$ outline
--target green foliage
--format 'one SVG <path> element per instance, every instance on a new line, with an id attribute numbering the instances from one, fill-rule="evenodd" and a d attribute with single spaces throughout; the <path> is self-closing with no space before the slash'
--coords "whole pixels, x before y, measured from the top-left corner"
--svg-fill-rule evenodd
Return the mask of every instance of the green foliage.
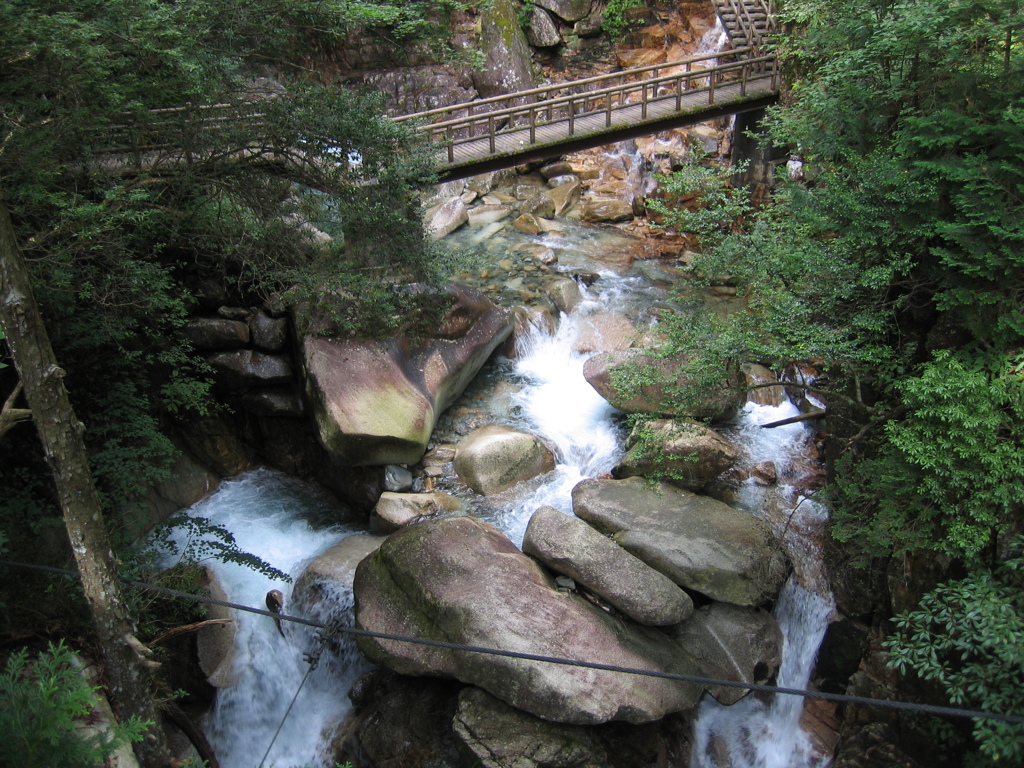
<path id="1" fill-rule="evenodd" d="M 622 38 L 634 26 L 634 22 L 630 19 L 628 13 L 630 9 L 641 7 L 645 4 L 644 0 L 608 0 L 603 16 L 601 29 L 614 39 Z"/>
<path id="2" fill-rule="evenodd" d="M 664 197 L 649 200 L 650 207 L 663 216 L 664 226 L 696 235 L 704 247 L 711 247 L 720 243 L 726 234 L 732 231 L 739 231 L 745 218 L 753 211 L 749 190 L 731 185 L 731 177 L 745 169 L 745 163 L 732 168 L 721 168 L 691 160 L 668 177 L 658 177 L 659 188 Z M 675 201 L 688 198 L 692 201 L 680 208 Z M 694 154 L 700 150 L 695 147 Z"/>
<path id="3" fill-rule="evenodd" d="M 856 540 L 864 551 L 879 555 L 888 551 L 900 553 L 920 548 L 935 549 L 970 561 L 993 541 L 1015 508 L 1024 503 L 1024 489 L 1018 481 L 1024 474 L 1024 383 L 1019 359 L 944 352 L 923 367 L 921 374 L 901 381 L 898 388 L 909 415 L 886 425 L 884 446 L 877 456 L 863 460 L 842 475 L 836 492 L 837 512 L 834 533 L 844 540 Z"/>
<path id="4" fill-rule="evenodd" d="M 896 630 L 886 644 L 891 656 L 889 664 L 901 672 L 912 671 L 922 678 L 939 683 L 952 704 L 998 713 L 1024 715 L 1024 554 L 1024 539 L 1018 539 L 1009 558 L 994 570 L 982 569 L 959 581 L 951 581 L 938 586 L 924 597 L 917 609 L 896 617 Z M 998 722 L 977 720 L 974 727 L 974 737 L 987 766 L 1018 764 L 1024 759 L 1024 726 Z"/>
<path id="5" fill-rule="evenodd" d="M 27 650 L 17 651 L 10 656 L 0 677 L 0 726 L 5 738 L 5 761 L 20 768 L 95 768 L 121 744 L 140 740 L 147 725 L 134 721 L 127 722 L 109 732 L 83 737 L 76 729 L 76 719 L 90 715 L 93 693 L 74 665 L 71 651 L 61 643 L 52 645 L 33 662 L 29 663 Z"/>

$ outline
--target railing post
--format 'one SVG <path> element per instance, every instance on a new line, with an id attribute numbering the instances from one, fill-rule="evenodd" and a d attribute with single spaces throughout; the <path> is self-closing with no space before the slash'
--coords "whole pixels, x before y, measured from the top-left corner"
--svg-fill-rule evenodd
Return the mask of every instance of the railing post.
<path id="1" fill-rule="evenodd" d="M 682 76 L 678 74 L 676 81 L 676 112 L 681 111 L 681 101 L 683 86 L 682 80 Z"/>
<path id="2" fill-rule="evenodd" d="M 448 160 L 450 164 L 454 164 L 454 147 L 451 126 L 447 126 L 445 130 L 447 146 L 448 146 Z"/>
<path id="3" fill-rule="evenodd" d="M 741 69 L 741 96 L 744 97 L 746 96 L 747 84 L 747 79 L 748 75 L 747 71 L 748 67 L 748 64 L 745 60 Z"/>
<path id="4" fill-rule="evenodd" d="M 686 68 L 685 72 L 686 76 L 686 91 L 690 91 L 692 87 L 691 74 L 691 70 L 692 64 L 689 60 L 686 63 Z"/>
<path id="5" fill-rule="evenodd" d="M 575 102 L 573 97 L 570 95 L 568 107 L 569 107 L 568 122 L 568 128 L 570 137 L 574 135 Z"/>
<path id="6" fill-rule="evenodd" d="M 489 150 L 491 154 L 495 154 L 495 126 L 493 114 L 488 114 L 488 119 Z"/>
<path id="7" fill-rule="evenodd" d="M 611 127 L 612 105 L 612 93 L 609 92 L 606 96 L 606 127 Z"/>
<path id="8" fill-rule="evenodd" d="M 717 69 L 712 68 L 709 73 L 709 95 L 708 104 L 710 105 L 714 104 L 715 81 L 717 73 Z"/>
<path id="9" fill-rule="evenodd" d="M 647 119 L 648 95 L 648 83 L 644 82 L 642 85 L 642 110 L 641 108 L 642 119 Z"/>
<path id="10" fill-rule="evenodd" d="M 535 133 L 536 123 L 536 115 L 534 105 L 530 105 L 529 110 L 529 119 L 530 141 L 531 146 L 536 143 Z"/>

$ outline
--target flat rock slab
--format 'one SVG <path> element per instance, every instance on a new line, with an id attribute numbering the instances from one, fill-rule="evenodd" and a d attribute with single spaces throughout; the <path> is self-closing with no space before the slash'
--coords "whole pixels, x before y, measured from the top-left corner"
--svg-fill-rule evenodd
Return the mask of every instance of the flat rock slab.
<path id="1" fill-rule="evenodd" d="M 658 630 L 621 622 L 577 595 L 558 592 L 550 575 L 495 528 L 475 518 L 460 517 L 421 522 L 392 534 L 376 553 L 358 565 L 354 583 L 357 627 L 366 630 L 615 665 L 685 674 L 697 674 L 687 652 Z M 451 677 L 480 687 L 515 707 L 550 721 L 592 725 L 613 720 L 648 722 L 695 705 L 701 688 L 689 683 L 362 637 L 356 643 L 368 658 L 401 674 Z"/>
<path id="2" fill-rule="evenodd" d="M 573 489 L 573 512 L 600 531 L 611 535 L 625 549 L 681 586 L 720 601 L 747 606 L 761 605 L 776 595 L 789 571 L 789 563 L 778 542 L 764 521 L 709 497 L 700 496 L 665 483 L 652 483 L 639 477 L 622 480 L 584 480 Z"/>
<path id="3" fill-rule="evenodd" d="M 647 565 L 583 521 L 551 507 L 541 507 L 533 515 L 527 528 L 523 544 L 524 552 L 533 556 L 558 573 L 568 576 L 603 598 L 628 617 L 646 626 L 665 626 L 681 622 L 693 612 L 693 603 L 690 597 L 666 576 Z"/>

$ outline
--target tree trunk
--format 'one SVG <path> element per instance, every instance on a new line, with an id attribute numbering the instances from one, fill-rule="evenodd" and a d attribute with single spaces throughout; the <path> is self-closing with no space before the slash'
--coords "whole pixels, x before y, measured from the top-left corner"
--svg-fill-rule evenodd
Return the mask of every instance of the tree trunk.
<path id="1" fill-rule="evenodd" d="M 104 658 L 111 695 L 122 719 L 134 716 L 151 724 L 144 739 L 133 746 L 144 768 L 165 768 L 172 763 L 152 693 L 149 671 L 135 649 L 135 640 L 115 566 L 99 498 L 91 473 L 82 434 L 84 427 L 76 418 L 63 383 L 64 371 L 58 366 L 32 290 L 30 276 L 16 240 L 10 217 L 0 188 L 0 317 L 49 466 L 53 475 L 73 551 Z"/>

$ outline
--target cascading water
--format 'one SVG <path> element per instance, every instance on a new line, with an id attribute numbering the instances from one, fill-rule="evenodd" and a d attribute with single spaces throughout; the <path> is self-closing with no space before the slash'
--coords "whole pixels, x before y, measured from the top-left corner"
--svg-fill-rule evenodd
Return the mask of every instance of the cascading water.
<path id="1" fill-rule="evenodd" d="M 235 629 L 235 656 L 232 669 L 233 685 L 219 690 L 206 730 L 223 768 L 318 766 L 323 764 L 324 734 L 343 719 L 349 704 L 344 694 L 355 678 L 369 667 L 351 644 L 324 656 L 323 663 L 302 683 L 309 667 L 302 656 L 318 644 L 309 628 L 283 621 L 280 633 L 271 618 L 237 611 L 233 618 Z M 216 493 L 189 510 L 189 514 L 230 530 L 240 551 L 252 554 L 295 578 L 307 562 L 353 531 L 327 522 L 339 514 L 330 497 L 307 484 L 268 470 L 258 470 L 224 483 Z M 289 602 L 292 584 L 265 575 L 247 566 L 211 558 L 202 564 L 207 565 L 231 602 L 262 608 L 267 592 L 275 588 L 285 594 L 284 613 L 298 613 Z M 172 537 L 180 551 L 188 548 L 190 526 L 172 528 Z M 351 592 L 339 596 L 341 603 L 330 607 L 332 614 L 351 612 Z M 285 714 L 300 684 L 302 689 L 287 719 Z M 267 751 L 280 724 L 282 729 L 268 755 Z"/>
<path id="2" fill-rule="evenodd" d="M 766 518 L 794 561 L 794 573 L 780 594 L 774 613 L 783 635 L 782 663 L 776 680 L 778 686 L 805 690 L 833 607 L 814 544 L 827 516 L 825 508 L 800 494 L 788 480 L 794 479 L 792 460 L 808 437 L 806 427 L 799 423 L 765 430 L 759 426 L 797 415 L 798 409 L 787 400 L 777 407 L 747 403 L 739 429 L 730 437 L 744 449 L 744 463 L 749 467 L 768 461 L 773 462 L 780 481 L 770 494 L 752 479 L 742 484 L 737 505 Z M 830 762 L 828 757 L 817 753 L 800 724 L 805 699 L 792 695 L 776 695 L 768 705 L 752 695 L 727 708 L 705 694 L 694 725 L 691 764 L 694 768 L 819 768 Z"/>

